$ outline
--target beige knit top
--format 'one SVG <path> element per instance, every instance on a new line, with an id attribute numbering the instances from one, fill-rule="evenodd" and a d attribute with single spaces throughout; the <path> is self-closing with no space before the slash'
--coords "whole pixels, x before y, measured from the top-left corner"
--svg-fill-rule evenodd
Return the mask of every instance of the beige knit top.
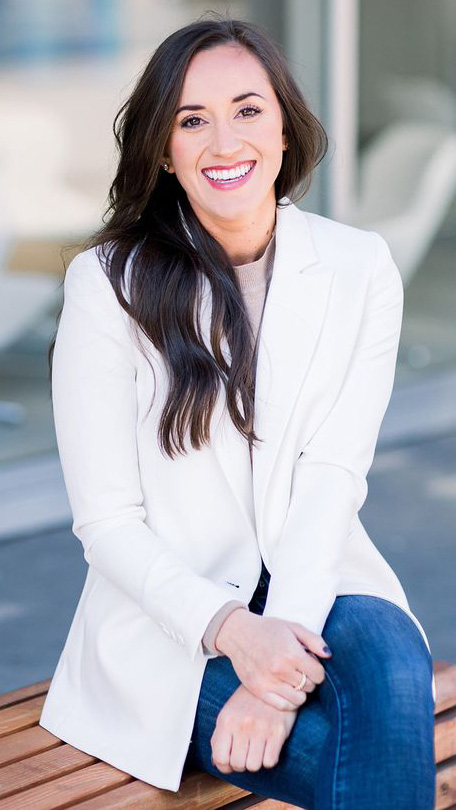
<path id="1" fill-rule="evenodd" d="M 255 338 L 257 338 L 262 318 L 267 292 L 272 274 L 275 252 L 275 230 L 262 256 L 258 259 L 252 262 L 234 267 L 245 302 Z M 229 614 L 235 609 L 241 607 L 248 609 L 245 603 L 238 600 L 231 600 L 222 606 L 209 623 L 203 637 L 203 648 L 205 652 L 217 655 L 221 654 L 215 646 L 215 639 L 222 624 Z"/>

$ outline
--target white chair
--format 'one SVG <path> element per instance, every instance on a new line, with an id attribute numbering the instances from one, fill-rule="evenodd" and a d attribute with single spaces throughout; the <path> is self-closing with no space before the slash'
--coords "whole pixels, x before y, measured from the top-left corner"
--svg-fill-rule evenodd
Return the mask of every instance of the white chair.
<path id="1" fill-rule="evenodd" d="M 456 133 L 442 125 L 423 122 L 399 122 L 385 128 L 366 148 L 361 157 L 358 197 L 344 218 L 347 223 L 360 227 L 377 231 L 386 239 L 403 278 L 404 284 L 408 283 L 426 254 L 446 215 L 456 192 Z"/>

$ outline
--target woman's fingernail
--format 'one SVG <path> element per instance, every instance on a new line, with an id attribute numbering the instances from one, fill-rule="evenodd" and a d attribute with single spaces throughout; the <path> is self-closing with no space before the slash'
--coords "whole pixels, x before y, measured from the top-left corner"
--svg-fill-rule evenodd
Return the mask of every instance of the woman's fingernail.
<path id="1" fill-rule="evenodd" d="M 331 655 L 332 655 L 332 651 L 330 649 L 326 644 L 323 648 L 324 653 Z"/>

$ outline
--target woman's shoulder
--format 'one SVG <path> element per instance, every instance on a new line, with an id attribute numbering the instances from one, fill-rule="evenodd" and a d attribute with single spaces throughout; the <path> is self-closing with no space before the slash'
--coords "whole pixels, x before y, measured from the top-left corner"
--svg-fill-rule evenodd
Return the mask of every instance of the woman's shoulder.
<path id="1" fill-rule="evenodd" d="M 302 211 L 307 220 L 315 238 L 327 244 L 328 239 L 334 240 L 334 246 L 338 249 L 345 246 L 355 247 L 361 250 L 370 250 L 380 241 L 384 240 L 377 232 L 358 227 L 317 213 Z"/>
<path id="2" fill-rule="evenodd" d="M 397 270 L 387 242 L 383 236 L 376 231 L 361 228 L 318 214 L 301 211 L 307 220 L 315 247 L 322 261 L 329 261 L 341 269 L 354 270 L 361 268 L 366 272 L 369 267 L 373 273 L 379 265 L 389 265 Z"/>
<path id="3" fill-rule="evenodd" d="M 330 217 L 300 209 L 295 204 L 288 207 L 286 217 L 294 232 L 301 234 L 299 238 L 312 243 L 314 254 L 321 266 L 331 267 L 342 284 L 347 283 L 350 287 L 362 277 L 367 280 L 375 278 L 375 289 L 389 288 L 396 297 L 403 297 L 403 285 L 401 275 L 392 255 L 387 242 L 382 235 L 375 231 L 365 229 L 339 221 Z"/>
<path id="4" fill-rule="evenodd" d="M 102 250 L 103 244 L 82 250 L 72 259 L 66 270 L 64 278 L 63 296 L 67 307 L 73 307 L 78 314 L 84 313 L 84 317 L 90 316 L 93 323 L 109 324 L 109 329 L 118 329 L 124 331 L 125 324 L 129 323 L 130 317 L 126 309 L 120 302 L 107 270 L 106 256 L 108 252 Z M 122 278 L 122 292 L 129 304 L 129 296 L 125 294 L 125 283 Z"/>
<path id="5" fill-rule="evenodd" d="M 82 250 L 73 257 L 66 269 L 65 276 L 66 283 L 76 281 L 79 279 L 87 283 L 92 280 L 95 283 L 102 275 L 106 275 L 106 266 L 103 258 L 102 245 L 87 248 Z"/>
<path id="6" fill-rule="evenodd" d="M 321 262 L 334 268 L 341 279 L 345 279 L 351 284 L 353 279 L 357 282 L 361 275 L 367 279 L 374 279 L 372 294 L 386 289 L 396 299 L 403 299 L 404 293 L 402 277 L 385 238 L 376 231 L 356 227 L 324 216 L 305 212 L 311 229 L 312 238 Z"/>
<path id="7" fill-rule="evenodd" d="M 114 292 L 110 278 L 109 265 L 114 245 L 110 242 L 104 242 L 82 250 L 71 260 L 66 270 L 65 277 L 65 286 L 76 285 L 81 288 L 105 291 L 110 295 Z M 127 291 L 131 268 L 132 251 L 127 260 L 123 276 L 123 292 Z"/>
<path id="8" fill-rule="evenodd" d="M 377 253 L 379 246 L 384 249 L 388 246 L 383 237 L 377 232 L 358 227 L 324 215 L 301 209 L 295 204 L 289 205 L 290 201 L 286 196 L 281 202 L 287 203 L 288 214 L 289 220 L 298 231 L 308 230 L 310 236 L 321 258 L 338 256 L 340 260 L 350 257 L 351 261 L 357 256 L 364 261 Z"/>

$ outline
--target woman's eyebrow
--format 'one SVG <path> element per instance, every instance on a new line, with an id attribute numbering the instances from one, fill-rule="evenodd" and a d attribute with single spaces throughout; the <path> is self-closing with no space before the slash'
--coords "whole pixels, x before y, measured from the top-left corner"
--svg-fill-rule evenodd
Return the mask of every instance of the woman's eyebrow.
<path id="1" fill-rule="evenodd" d="M 264 97 L 259 94 L 255 92 L 251 91 L 252 92 L 247 92 L 237 96 L 232 99 L 232 103 L 236 103 L 241 101 L 250 96 L 256 96 L 264 99 Z M 176 115 L 184 110 L 195 111 L 202 110 L 206 108 L 202 105 L 186 105 L 181 107 L 176 111 Z"/>

